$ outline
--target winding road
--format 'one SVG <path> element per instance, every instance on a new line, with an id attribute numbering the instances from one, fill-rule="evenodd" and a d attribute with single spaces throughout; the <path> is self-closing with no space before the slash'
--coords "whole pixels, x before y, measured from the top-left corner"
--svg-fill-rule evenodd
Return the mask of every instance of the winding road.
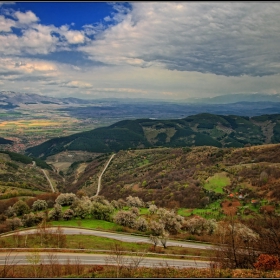
<path id="1" fill-rule="evenodd" d="M 65 263 L 69 261 L 74 264 L 78 262 L 82 264 L 99 265 L 104 265 L 108 264 L 117 265 L 109 255 L 96 253 L 91 254 L 87 253 L 73 252 L 64 253 L 58 252 L 54 252 L 54 249 L 49 249 L 52 251 L 46 252 L 40 252 L 40 263 L 48 263 L 48 257 L 52 256 L 56 256 L 58 263 Z M 152 257 L 127 256 L 123 255 L 124 258 L 127 265 L 131 264 L 133 265 L 134 261 L 141 260 L 140 266 L 149 267 L 157 267 L 164 266 L 162 267 L 170 266 L 180 268 L 210 268 L 210 261 L 192 260 L 185 260 L 168 258 Z M 61 227 L 63 234 L 72 235 L 91 235 L 104 237 L 119 240 L 124 242 L 147 243 L 152 243 L 149 239 L 149 237 L 143 236 L 137 236 L 126 234 L 107 232 L 86 229 Z M 26 256 L 32 256 L 32 252 L 20 252 L 12 251 L 10 252 L 0 252 L 0 265 L 11 262 L 18 265 L 30 264 L 27 260 Z M 191 242 L 187 242 L 172 240 L 168 240 L 167 246 L 175 246 L 200 249 L 207 249 L 209 250 L 214 249 L 214 245 L 202 244 L 198 244 Z M 3 237 L 12 235 L 16 233 L 22 235 L 36 233 L 37 229 L 28 229 L 20 231 L 6 234 L 1 234 L 0 238 Z M 46 230 L 49 231 L 53 231 L 58 227 L 51 227 Z"/>
<path id="2" fill-rule="evenodd" d="M 113 260 L 117 256 L 110 257 L 110 255 L 102 254 L 75 253 L 63 253 L 59 252 L 55 253 L 39 252 L 40 257 L 38 265 L 43 264 L 48 264 L 54 261 L 54 259 L 56 263 L 63 264 L 68 263 L 69 261 L 73 264 L 78 263 L 78 264 L 93 265 L 117 265 L 116 261 Z M 122 256 L 125 265 L 134 264 L 139 261 L 139 266 L 146 267 L 163 267 L 170 266 L 180 268 L 210 268 L 210 261 L 185 260 L 173 259 L 153 257 Z M 33 257 L 32 252 L 13 252 L 9 253 L 0 253 L 0 265 L 26 265 L 31 263 L 28 261 L 28 257 Z"/>
<path id="3" fill-rule="evenodd" d="M 109 238 L 117 240 L 124 242 L 145 243 L 154 244 L 150 241 L 149 237 L 144 236 L 140 236 L 110 232 L 100 231 L 87 229 L 75 228 L 61 227 L 61 230 L 62 228 L 64 234 L 69 235 L 92 235 L 96 236 Z M 174 246 L 190 248 L 202 249 L 206 249 L 210 250 L 215 248 L 215 246 L 208 244 L 203 244 L 191 242 L 178 241 L 174 240 L 168 240 L 167 242 L 167 246 Z M 18 231 L 17 234 L 23 235 L 28 234 L 32 234 L 36 233 L 37 229 L 25 229 L 27 230 Z M 14 232 L 6 234 L 2 234 L 0 237 L 9 236 L 15 234 L 15 232 Z M 58 227 L 51 227 L 46 230 L 54 231 Z M 160 246 L 162 245 L 157 245 Z"/>
<path id="4" fill-rule="evenodd" d="M 100 191 L 101 183 L 101 179 L 103 175 L 103 174 L 106 170 L 112 159 L 115 155 L 116 154 L 113 154 L 108 161 L 101 174 L 99 177 L 98 182 L 98 186 L 96 194 L 93 196 L 98 196 L 98 195 Z"/>
<path id="5" fill-rule="evenodd" d="M 110 255 L 102 254 L 74 253 L 49 252 L 40 252 L 40 263 L 45 264 L 49 263 L 50 255 L 54 255 L 59 263 L 65 263 L 69 261 L 74 264 L 77 263 L 93 265 L 103 265 L 110 264 L 115 265 L 114 258 L 110 258 Z M 210 268 L 210 261 L 188 260 L 183 260 L 167 258 L 151 257 L 123 256 L 127 265 L 140 261 L 139 266 L 148 267 L 163 267 L 170 266 L 180 268 L 187 268 L 191 267 L 196 268 Z M 152 243 L 148 237 L 144 236 L 138 236 L 126 234 L 99 231 L 87 229 L 61 227 L 64 234 L 71 235 L 91 235 L 109 238 L 125 242 L 146 243 Z M 27 257 L 33 254 L 29 252 L 9 252 L 11 253 L 0 252 L 0 265 L 8 264 L 25 265 L 30 264 Z M 189 248 L 206 249 L 214 249 L 214 245 L 202 244 L 198 244 L 190 242 L 186 242 L 173 240 L 168 240 L 167 246 L 176 246 Z M 16 233 L 22 235 L 36 233 L 37 229 L 28 229 L 20 231 L 0 235 L 0 237 L 10 236 Z M 98 186 L 96 196 L 99 194 L 101 186 L 101 178 L 115 155 L 114 153 L 106 164 L 98 180 Z M 53 192 L 55 192 L 54 188 L 45 170 L 41 169 L 48 181 L 51 187 Z M 56 227 L 51 227 L 46 230 L 52 231 L 56 229 Z"/>

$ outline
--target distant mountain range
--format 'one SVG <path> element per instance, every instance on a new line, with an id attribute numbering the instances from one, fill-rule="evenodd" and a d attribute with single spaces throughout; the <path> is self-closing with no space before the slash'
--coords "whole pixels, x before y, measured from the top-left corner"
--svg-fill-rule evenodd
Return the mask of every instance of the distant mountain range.
<path id="1" fill-rule="evenodd" d="M 39 145 L 27 149 L 26 154 L 45 159 L 48 156 L 67 150 L 77 150 L 101 153 L 107 153 L 130 149 L 148 148 L 161 146 L 164 147 L 207 146 L 224 147 L 243 147 L 246 145 L 256 145 L 274 143 L 280 143 L 280 114 L 256 116 L 251 118 L 233 115 L 218 115 L 203 113 L 181 119 L 165 120 L 155 120 L 147 119 L 127 120 L 121 121 L 107 127 L 102 127 L 89 131 L 75 134 L 65 137 L 54 138 Z"/>
<path id="2" fill-rule="evenodd" d="M 280 114 L 280 98 L 278 94 L 273 95 L 261 94 L 236 94 L 220 96 L 210 98 L 190 99 L 178 101 L 167 101 L 135 98 L 119 99 L 115 98 L 101 99 L 90 99 L 88 100 L 70 97 L 68 98 L 56 98 L 34 94 L 10 92 L 11 91 L 2 91 L 0 94 L 0 108 L 7 112 L 15 110 L 20 111 L 21 109 L 28 110 L 32 110 L 40 107 L 49 109 L 49 105 L 54 110 L 62 111 L 74 118 L 97 118 L 108 119 L 108 122 L 113 123 L 112 120 L 116 121 L 127 119 L 152 118 L 159 119 L 177 119 L 201 113 L 206 113 L 222 115 L 256 116 L 267 114 Z M 14 115 L 9 118 L 16 118 Z M 6 120 L 9 115 L 5 115 Z M 18 114 L 18 118 L 22 117 Z"/>
<path id="3" fill-rule="evenodd" d="M 22 105 L 46 104 L 66 105 L 75 104 L 86 104 L 90 103 L 90 101 L 82 99 L 74 98 L 57 98 L 39 95 L 37 94 L 21 93 L 9 91 L 1 91 L 0 94 L 0 109 L 13 109 Z"/>
<path id="4" fill-rule="evenodd" d="M 26 105 L 39 104 L 49 104 L 66 105 L 70 105 L 95 104 L 100 102 L 129 103 L 167 103 L 180 104 L 184 103 L 213 104 L 226 104 L 244 102 L 264 102 L 271 103 L 280 102 L 280 94 L 264 94 L 260 93 L 250 94 L 230 94 L 206 98 L 190 98 L 183 100 L 175 100 L 171 101 L 163 100 L 159 100 L 140 98 L 124 98 L 126 99 L 118 98 L 90 99 L 83 99 L 71 97 L 65 98 L 58 98 L 52 97 L 29 93 L 24 93 L 9 91 L 0 91 L 0 108 L 16 107 L 22 104 Z"/>
<path id="5" fill-rule="evenodd" d="M 197 103 L 218 104 L 226 104 L 242 102 L 280 102 L 280 94 L 271 94 L 255 93 L 253 94 L 231 94 L 212 97 L 206 98 L 189 98 L 184 101 L 186 102 L 193 103 Z"/>

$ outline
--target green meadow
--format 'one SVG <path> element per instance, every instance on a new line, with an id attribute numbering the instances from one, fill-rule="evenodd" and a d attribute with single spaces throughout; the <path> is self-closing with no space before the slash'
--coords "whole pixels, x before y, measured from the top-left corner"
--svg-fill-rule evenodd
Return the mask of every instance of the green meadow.
<path id="1" fill-rule="evenodd" d="M 230 184 L 230 178 L 227 177 L 225 173 L 218 173 L 213 176 L 207 179 L 205 184 L 204 187 L 205 189 L 213 191 L 217 193 L 224 193 L 223 188 L 224 187 Z"/>

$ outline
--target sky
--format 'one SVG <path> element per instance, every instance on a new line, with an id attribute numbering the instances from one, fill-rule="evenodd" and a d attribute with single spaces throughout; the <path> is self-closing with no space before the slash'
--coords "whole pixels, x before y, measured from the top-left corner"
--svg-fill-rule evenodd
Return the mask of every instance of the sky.
<path id="1" fill-rule="evenodd" d="M 103 98 L 146 98 L 164 100 L 184 100 L 190 98 L 202 98 L 223 95 L 252 93 L 280 94 L 280 3 L 276 1 L 265 2 L 253 1 L 198 2 L 193 1 L 121 2 L 7 2 L 0 2 L 0 91 L 12 91 L 24 93 L 33 93 L 55 97 L 70 97 L 96 99 Z"/>

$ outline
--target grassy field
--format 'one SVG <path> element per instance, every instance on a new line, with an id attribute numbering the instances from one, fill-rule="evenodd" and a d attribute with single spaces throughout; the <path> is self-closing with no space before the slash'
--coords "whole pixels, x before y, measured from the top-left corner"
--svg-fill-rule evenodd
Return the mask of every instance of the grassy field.
<path id="1" fill-rule="evenodd" d="M 61 135 L 61 133 L 65 132 L 65 128 L 68 128 L 76 126 L 78 127 L 77 123 L 78 121 L 74 119 L 60 117 L 59 119 L 42 119 L 22 120 L 4 121 L 0 123 L 0 127 L 2 135 L 7 135 L 11 134 L 11 129 L 15 133 L 26 134 L 24 135 L 34 134 L 38 134 L 38 133 L 43 135 L 47 134 L 56 135 Z"/>
<path id="2" fill-rule="evenodd" d="M 56 226 L 69 226 L 86 228 L 90 229 L 109 230 L 116 231 L 120 231 L 122 228 L 123 227 L 111 222 L 99 220 L 89 219 L 76 219 L 78 220 L 72 219 L 74 220 L 64 221 L 63 220 L 57 221 L 53 221 L 49 224 Z"/>
<path id="3" fill-rule="evenodd" d="M 155 251 L 152 243 L 144 243 L 124 242 L 113 239 L 95 236 L 83 235 L 66 235 L 63 244 L 57 245 L 54 237 L 52 239 L 41 244 L 40 235 L 28 235 L 28 239 L 24 236 L 18 236 L 14 237 L 10 236 L 6 237 L 1 237 L 0 242 L 1 248 L 61 248 L 61 250 L 66 249 L 83 249 L 88 250 L 93 252 L 100 251 L 108 252 L 108 250 L 112 250 L 117 243 L 119 245 L 122 251 L 132 252 L 136 252 L 157 253 L 167 255 L 167 254 L 182 255 L 177 257 L 181 258 L 187 258 L 190 256 L 205 257 L 205 258 L 213 256 L 211 251 L 202 249 L 186 248 L 174 246 L 168 246 L 168 240 L 167 243 L 167 249 L 157 245 Z"/>
<path id="4" fill-rule="evenodd" d="M 82 120 L 74 118 L 61 115 L 56 112 L 50 112 L 43 115 L 35 111 L 33 116 L 28 116 L 24 119 L 13 120 L 5 120 L 0 123 L 1 137 L 3 137 L 15 141 L 10 150 L 21 153 L 28 147 L 37 145 L 52 138 L 58 137 L 62 135 L 65 136 L 85 131 L 94 129 L 101 126 L 107 125 L 107 122 L 104 123 L 98 119 L 89 122 Z"/>
<path id="5" fill-rule="evenodd" d="M 204 188 L 208 190 L 214 191 L 217 193 L 224 193 L 223 188 L 229 184 L 230 184 L 230 180 L 226 175 L 226 173 L 218 173 L 213 176 L 207 179 L 206 184 L 205 182 Z"/>
<path id="6" fill-rule="evenodd" d="M 212 209 L 214 208 L 198 209 L 191 209 L 181 208 L 178 210 L 178 214 L 184 217 L 188 217 L 192 215 L 197 215 L 202 217 L 206 219 L 212 218 L 217 220 L 225 216 L 224 214 L 220 214 L 218 209 L 214 210 Z"/>

